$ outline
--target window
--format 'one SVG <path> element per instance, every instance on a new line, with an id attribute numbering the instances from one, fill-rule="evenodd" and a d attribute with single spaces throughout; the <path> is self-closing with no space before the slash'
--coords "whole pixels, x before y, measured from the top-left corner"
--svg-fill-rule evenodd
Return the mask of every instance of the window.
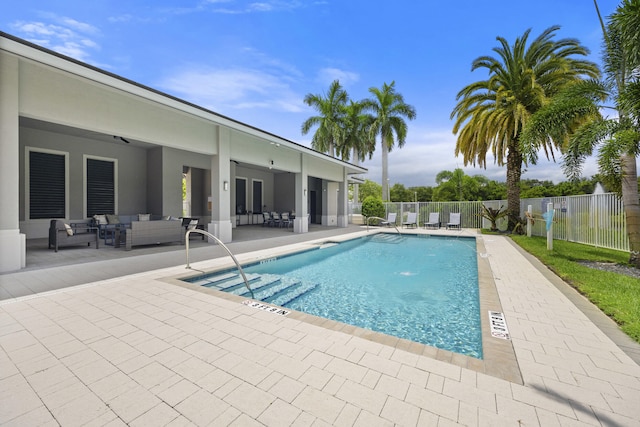
<path id="1" fill-rule="evenodd" d="M 252 205 L 254 213 L 258 213 L 262 212 L 263 208 L 262 200 L 263 200 L 262 188 L 263 182 L 260 180 L 253 180 L 252 182 L 253 188 L 253 192 Z"/>
<path id="2" fill-rule="evenodd" d="M 104 160 L 92 158 L 86 158 L 86 189 L 87 217 L 91 217 L 96 214 L 116 214 L 115 187 L 116 165 L 114 160 Z"/>
<path id="3" fill-rule="evenodd" d="M 236 214 L 242 214 L 246 212 L 247 188 L 247 182 L 246 178 L 236 178 Z"/>
<path id="4" fill-rule="evenodd" d="M 66 218 L 66 159 L 67 155 L 58 153 L 34 151 L 29 150 L 28 155 L 29 185 L 28 189 L 29 193 L 29 219 Z"/>

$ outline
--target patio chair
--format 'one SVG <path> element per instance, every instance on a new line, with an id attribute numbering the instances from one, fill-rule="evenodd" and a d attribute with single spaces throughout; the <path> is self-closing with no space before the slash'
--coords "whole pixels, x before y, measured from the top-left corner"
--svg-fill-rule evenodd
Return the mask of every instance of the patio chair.
<path id="1" fill-rule="evenodd" d="M 429 217 L 428 221 L 423 224 L 424 228 L 440 228 L 440 224 L 439 213 L 437 212 L 431 212 L 433 213 L 429 213 Z"/>
<path id="2" fill-rule="evenodd" d="M 280 227 L 281 219 L 281 217 L 279 213 L 274 211 L 275 212 L 271 212 L 271 218 L 274 227 L 276 226 Z"/>
<path id="3" fill-rule="evenodd" d="M 262 226 L 273 226 L 273 221 L 269 213 L 267 212 L 262 212 L 263 220 Z"/>
<path id="4" fill-rule="evenodd" d="M 389 213 L 386 221 L 383 221 L 379 224 L 382 225 L 386 225 L 388 228 L 390 225 L 394 225 L 395 227 L 396 221 L 397 213 L 393 212 L 395 213 Z"/>
<path id="5" fill-rule="evenodd" d="M 417 228 L 417 214 L 413 212 L 408 212 L 406 221 L 402 223 L 403 227 L 407 226 L 407 227 L 411 226 Z"/>
<path id="6" fill-rule="evenodd" d="M 446 226 L 446 229 L 455 228 L 461 229 L 461 214 L 459 213 L 450 213 L 450 219 Z"/>
<path id="7" fill-rule="evenodd" d="M 198 229 L 204 231 L 204 226 L 203 224 L 199 224 L 199 219 L 190 219 L 188 223 L 185 228 L 187 228 L 186 229 L 185 233 L 190 230 Z M 190 238 L 195 235 L 197 236 L 199 235 L 203 241 L 205 239 L 205 235 L 200 233 L 192 233 L 191 235 L 190 233 Z M 183 220 L 183 225 L 184 223 L 184 218 Z"/>
<path id="8" fill-rule="evenodd" d="M 286 226 L 284 227 L 288 228 L 291 224 L 292 226 L 292 222 L 288 212 L 284 212 L 281 214 L 280 223 L 280 227 Z"/>
<path id="9" fill-rule="evenodd" d="M 54 248 L 57 253 L 59 247 L 77 245 L 82 245 L 86 244 L 88 247 L 93 241 L 97 250 L 99 247 L 98 229 L 85 222 L 77 223 L 65 223 L 63 220 L 50 220 L 49 237 L 49 249 Z"/>

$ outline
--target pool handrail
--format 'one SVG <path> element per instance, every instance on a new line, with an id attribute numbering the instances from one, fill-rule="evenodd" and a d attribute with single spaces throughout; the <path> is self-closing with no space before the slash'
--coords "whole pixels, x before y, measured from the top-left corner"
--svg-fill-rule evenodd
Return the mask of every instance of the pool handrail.
<path id="1" fill-rule="evenodd" d="M 369 229 L 369 220 L 372 219 L 378 219 L 383 221 L 387 221 L 385 220 L 387 219 L 375 216 L 371 216 L 367 217 L 367 233 Z M 393 226 L 400 235 L 400 232 L 396 225 L 394 224 Z"/>
<path id="2" fill-rule="evenodd" d="M 216 241 L 219 245 L 223 247 L 234 262 L 242 277 L 245 285 L 251 295 L 251 299 L 255 299 L 254 293 L 250 287 L 248 281 L 244 272 L 240 264 L 234 255 L 226 245 L 218 238 L 212 234 L 206 231 L 194 228 L 187 230 L 185 237 L 186 257 L 186 269 L 191 269 L 189 259 L 189 243 L 190 233 L 194 232 L 202 234 Z"/>

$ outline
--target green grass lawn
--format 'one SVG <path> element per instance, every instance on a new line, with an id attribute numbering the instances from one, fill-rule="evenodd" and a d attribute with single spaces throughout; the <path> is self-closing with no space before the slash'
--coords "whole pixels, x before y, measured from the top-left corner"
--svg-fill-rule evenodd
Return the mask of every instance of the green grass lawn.
<path id="1" fill-rule="evenodd" d="M 546 237 L 531 237 L 512 235 L 511 237 L 517 244 L 540 260 L 560 277 L 579 291 L 611 318 L 618 323 L 623 331 L 636 341 L 640 343 L 640 280 L 621 274 L 598 270 L 581 265 L 577 261 L 587 261 L 610 262 L 628 265 L 628 253 L 557 240 L 553 240 L 553 251 L 546 250 Z"/>

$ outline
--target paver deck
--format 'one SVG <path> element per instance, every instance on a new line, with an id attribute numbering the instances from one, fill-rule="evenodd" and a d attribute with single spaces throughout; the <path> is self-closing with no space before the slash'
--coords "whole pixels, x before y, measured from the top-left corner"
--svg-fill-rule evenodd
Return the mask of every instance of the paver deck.
<path id="1" fill-rule="evenodd" d="M 178 286 L 166 278 L 184 273 L 184 267 L 166 268 L 0 301 L 0 425 L 130 425 L 134 426 L 161 425 L 375 426 L 380 425 L 575 426 L 579 425 L 640 426 L 640 366 L 572 301 L 548 273 L 535 265 L 503 236 L 481 236 L 507 324 L 524 384 L 512 382 L 438 359 L 437 355 L 370 340 L 348 327 L 338 331 L 296 316 L 280 316 L 185 286 Z M 208 269 L 221 265 L 222 259 L 195 262 L 195 268 Z M 258 258 L 264 251 L 238 255 L 240 261 Z"/>

